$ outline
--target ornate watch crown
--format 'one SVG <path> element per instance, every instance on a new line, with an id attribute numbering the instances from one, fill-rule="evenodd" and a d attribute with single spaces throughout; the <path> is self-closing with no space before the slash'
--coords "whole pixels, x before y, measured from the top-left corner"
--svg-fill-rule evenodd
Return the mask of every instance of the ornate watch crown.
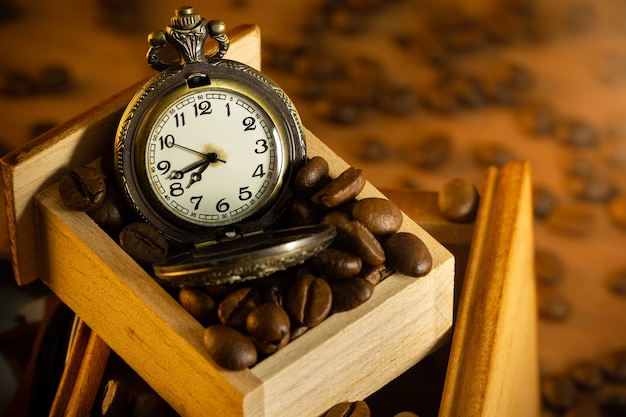
<path id="1" fill-rule="evenodd" d="M 200 14 L 195 13 L 194 7 L 188 6 L 183 6 L 175 11 L 175 16 L 171 18 L 171 26 L 180 29 L 191 29 L 197 25 L 201 20 Z"/>

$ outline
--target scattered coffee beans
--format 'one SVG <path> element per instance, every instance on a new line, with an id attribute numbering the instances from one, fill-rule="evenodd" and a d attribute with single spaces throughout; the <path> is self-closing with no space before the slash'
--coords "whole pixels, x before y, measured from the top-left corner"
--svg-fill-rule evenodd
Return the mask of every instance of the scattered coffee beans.
<path id="1" fill-rule="evenodd" d="M 299 170 L 294 181 L 294 192 L 296 196 L 304 198 L 309 198 L 323 187 L 327 183 L 328 179 L 329 167 L 327 162 L 324 158 L 318 157 L 313 157 Z"/>
<path id="2" fill-rule="evenodd" d="M 438 198 L 438 206 L 441 213 L 449 220 L 453 222 L 465 223 L 474 221 L 478 210 L 479 200 L 479 195 L 477 189 L 469 180 L 462 178 L 456 178 L 446 182 L 439 191 Z"/>
<path id="3" fill-rule="evenodd" d="M 350 167 L 337 177 L 329 182 L 319 191 L 312 196 L 312 201 L 326 208 L 334 208 L 355 198 L 362 190 L 365 184 L 365 178 L 363 172 L 359 169 Z"/>
<path id="4" fill-rule="evenodd" d="M 121 247 L 139 264 L 146 267 L 150 266 L 154 263 L 165 258 L 168 255 L 169 245 L 166 239 L 157 228 L 141 221 L 137 221 L 125 226 L 119 234 L 119 242 Z"/>
<path id="5" fill-rule="evenodd" d="M 178 296 L 178 300 L 182 307 L 184 308 L 205 327 L 210 324 L 216 323 L 218 320 L 217 310 L 218 306 L 214 299 L 207 293 L 199 289 L 191 287 L 185 287 L 180 290 Z"/>
<path id="6" fill-rule="evenodd" d="M 429 273 L 432 267 L 432 259 L 429 251 L 423 241 L 413 234 L 404 232 L 399 232 L 386 239 L 383 245 L 387 259 L 387 264 L 390 268 L 395 269 L 406 275 L 416 277 L 420 277 Z"/>
<path id="7" fill-rule="evenodd" d="M 552 321 L 563 321 L 569 317 L 571 308 L 568 300 L 561 294 L 555 290 L 543 288 L 539 288 L 538 291 L 538 301 L 537 299 L 539 316 L 542 319 Z"/>
<path id="8" fill-rule="evenodd" d="M 257 362 L 257 351 L 251 339 L 231 326 L 220 324 L 215 324 L 205 328 L 203 339 L 204 344 L 213 360 L 219 365 L 227 369 L 234 370 L 239 370 L 244 369 L 253 365 Z"/>
<path id="9" fill-rule="evenodd" d="M 75 168 L 61 178 L 59 182 L 59 191 L 62 201 L 70 208 L 78 211 L 87 212 L 95 209 L 105 200 L 106 190 L 105 178 L 101 171 L 96 168 L 86 166 Z"/>
<path id="10" fill-rule="evenodd" d="M 331 310 L 332 304 L 332 291 L 329 285 L 324 279 L 310 275 L 306 275 L 297 279 L 288 290 L 286 308 L 292 318 L 299 324 L 310 328 L 319 324 L 327 317 Z"/>
<path id="11" fill-rule="evenodd" d="M 356 202 L 352 209 L 352 217 L 360 222 L 375 235 L 379 236 L 390 235 L 398 231 L 402 224 L 403 219 L 402 212 L 398 206 L 390 200 L 381 198 L 365 198 Z"/>

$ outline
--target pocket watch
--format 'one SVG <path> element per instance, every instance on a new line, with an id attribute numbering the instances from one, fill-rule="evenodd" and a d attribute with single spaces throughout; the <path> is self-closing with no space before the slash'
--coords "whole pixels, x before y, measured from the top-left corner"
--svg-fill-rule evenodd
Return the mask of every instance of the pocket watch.
<path id="1" fill-rule="evenodd" d="M 189 5 L 176 10 L 170 25 L 149 35 L 148 64 L 159 72 L 136 93 L 124 111 L 116 133 L 114 160 L 118 182 L 126 199 L 142 219 L 156 227 L 174 244 L 193 249 L 155 267 L 156 276 L 178 283 L 227 280 L 229 276 L 249 279 L 263 274 L 264 265 L 274 265 L 269 270 L 288 266 L 328 245 L 334 232 L 319 226 L 303 230 L 282 233 L 266 239 L 254 238 L 254 248 L 248 251 L 241 247 L 252 240 L 243 239 L 235 244 L 216 246 L 216 242 L 228 241 L 260 233 L 276 224 L 284 212 L 290 198 L 293 178 L 307 157 L 303 128 L 294 105 L 280 87 L 260 72 L 242 63 L 223 58 L 230 46 L 223 21 L 202 19 Z M 162 49 L 172 46 L 180 58 L 171 62 L 161 61 Z M 205 56 L 205 42 L 209 37 L 218 42 L 217 52 L 211 56 Z M 243 258 L 258 267 L 245 268 L 245 277 L 241 274 Z M 286 242 L 292 242 L 289 256 L 284 256 Z M 219 257 L 219 273 L 213 267 Z M 309 234 L 318 242 L 311 246 Z"/>

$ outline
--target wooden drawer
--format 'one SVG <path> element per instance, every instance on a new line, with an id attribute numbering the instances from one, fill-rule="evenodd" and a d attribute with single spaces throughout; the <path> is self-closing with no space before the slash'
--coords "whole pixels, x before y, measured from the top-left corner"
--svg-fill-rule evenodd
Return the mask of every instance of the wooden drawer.
<path id="1" fill-rule="evenodd" d="M 444 245 L 466 245 L 471 249 L 460 300 L 441 409 L 441 416 L 538 415 L 536 327 L 532 273 L 532 242 L 529 165 L 515 162 L 500 170 L 487 171 L 476 228 L 444 222 L 426 202 L 415 204 L 390 190 L 389 195 L 406 211 L 403 229 L 416 234 L 427 244 L 433 257 L 433 270 L 425 277 L 416 279 L 396 274 L 379 284 L 370 300 L 355 310 L 335 315 L 248 371 L 227 371 L 214 364 L 202 347 L 202 327 L 85 214 L 67 210 L 60 201 L 55 183 L 68 169 L 95 161 L 110 148 L 121 112 L 141 82 L 3 158 L 2 167 L 12 257 L 16 279 L 20 286 L 41 278 L 96 334 L 182 415 L 267 416 L 318 415 L 337 402 L 364 398 L 384 386 L 443 344 L 452 330 L 454 291 L 454 258 Z M 229 58 L 260 68 L 260 38 L 258 28 L 249 25 L 232 31 Z M 348 166 L 309 131 L 305 132 L 309 156 L 322 155 L 328 160 L 334 177 Z M 72 410 L 89 395 L 79 395 L 57 402 Z M 368 183 L 360 197 L 384 195 Z M 86 367 L 103 360 L 100 355 L 87 355 Z"/>

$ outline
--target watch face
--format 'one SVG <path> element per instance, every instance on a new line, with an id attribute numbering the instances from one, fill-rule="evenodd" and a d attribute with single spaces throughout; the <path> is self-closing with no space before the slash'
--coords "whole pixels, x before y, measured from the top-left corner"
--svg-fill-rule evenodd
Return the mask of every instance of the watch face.
<path id="1" fill-rule="evenodd" d="M 204 87 L 193 89 L 155 111 L 149 119 L 148 135 L 144 150 L 137 155 L 145 168 L 147 183 L 161 206 L 183 221 L 197 225 L 210 227 L 232 224 L 254 215 L 272 198 L 284 168 L 283 145 L 276 125 L 263 107 L 252 98 L 227 88 Z"/>

